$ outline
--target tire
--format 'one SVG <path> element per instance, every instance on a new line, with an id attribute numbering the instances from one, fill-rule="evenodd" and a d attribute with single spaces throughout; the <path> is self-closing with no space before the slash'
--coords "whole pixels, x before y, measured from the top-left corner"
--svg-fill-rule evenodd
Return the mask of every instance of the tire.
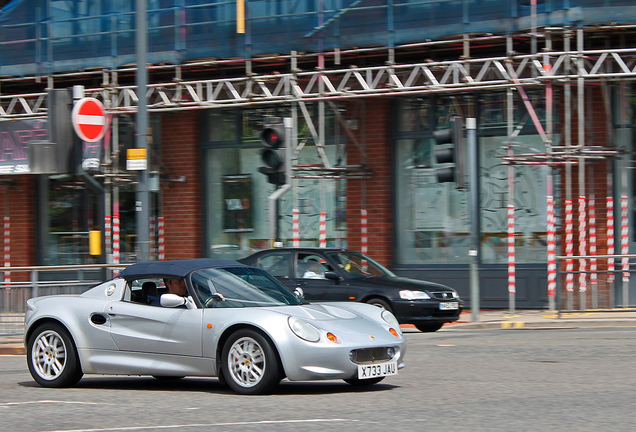
<path id="1" fill-rule="evenodd" d="M 444 323 L 424 323 L 422 324 L 417 324 L 415 325 L 417 329 L 423 332 L 434 332 L 438 330 L 442 327 Z"/>
<path id="2" fill-rule="evenodd" d="M 372 298 L 368 300 L 367 299 L 367 303 L 381 308 L 390 312 L 392 312 L 392 309 L 388 302 L 382 299 L 378 298 Z"/>
<path id="3" fill-rule="evenodd" d="M 360 387 L 369 386 L 378 383 L 384 379 L 386 377 L 376 377 L 378 378 L 362 379 L 354 378 L 348 379 L 344 379 L 345 382 L 353 386 Z"/>
<path id="4" fill-rule="evenodd" d="M 230 336 L 223 348 L 222 357 L 222 368 L 223 380 L 234 391 L 240 394 L 252 395 L 270 393 L 279 383 L 282 378 L 279 361 L 275 350 L 270 342 L 258 332 L 249 329 L 237 330 Z"/>
<path id="5" fill-rule="evenodd" d="M 37 327 L 30 337 L 27 343 L 27 361 L 29 370 L 34 380 L 43 387 L 57 388 L 74 386 L 83 375 L 75 346 L 67 330 L 58 323 L 46 323 Z"/>

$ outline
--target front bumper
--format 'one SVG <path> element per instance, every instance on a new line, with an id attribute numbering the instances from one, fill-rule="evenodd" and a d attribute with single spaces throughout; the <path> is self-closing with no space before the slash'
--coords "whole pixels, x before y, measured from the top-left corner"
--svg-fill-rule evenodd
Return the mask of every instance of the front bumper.
<path id="1" fill-rule="evenodd" d="M 395 348 L 395 356 L 390 359 L 384 359 L 378 362 L 397 361 L 398 369 L 405 367 L 404 358 L 406 350 L 406 342 L 404 337 L 380 344 L 356 345 L 343 343 L 335 344 L 330 342 L 314 344 L 308 343 L 300 350 L 296 349 L 282 353 L 285 372 L 289 381 L 310 380 L 343 379 L 357 378 L 357 364 L 352 361 L 349 354 L 352 350 L 358 349 L 389 346 Z"/>
<path id="2" fill-rule="evenodd" d="M 457 321 L 463 309 L 463 302 L 456 299 L 451 301 L 459 301 L 459 308 L 451 310 L 441 310 L 439 305 L 444 302 L 434 300 L 399 300 L 393 302 L 393 313 L 401 324 L 436 323 L 443 323 Z"/>

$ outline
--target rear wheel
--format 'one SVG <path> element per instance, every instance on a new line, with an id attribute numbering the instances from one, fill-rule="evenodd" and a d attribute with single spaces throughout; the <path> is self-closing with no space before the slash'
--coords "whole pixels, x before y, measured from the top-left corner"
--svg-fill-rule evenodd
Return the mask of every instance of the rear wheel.
<path id="1" fill-rule="evenodd" d="M 280 371 L 280 366 L 276 352 L 272 345 L 266 338 L 256 331 L 248 329 L 238 331 L 231 335 L 224 346 L 222 356 L 222 371 L 224 380 L 231 389 L 240 394 L 265 394 L 271 392 L 279 383 L 282 378 Z"/>
<path id="2" fill-rule="evenodd" d="M 37 327 L 28 339 L 27 346 L 27 360 L 29 371 L 36 382 L 42 386 L 55 388 L 72 386 L 80 380 L 83 374 L 80 365 L 75 346 L 67 330 L 62 326 L 56 323 L 46 323 Z"/>
<path id="3" fill-rule="evenodd" d="M 417 324 L 415 325 L 417 329 L 423 332 L 434 332 L 438 330 L 442 327 L 444 323 L 425 323 L 421 324 Z"/>

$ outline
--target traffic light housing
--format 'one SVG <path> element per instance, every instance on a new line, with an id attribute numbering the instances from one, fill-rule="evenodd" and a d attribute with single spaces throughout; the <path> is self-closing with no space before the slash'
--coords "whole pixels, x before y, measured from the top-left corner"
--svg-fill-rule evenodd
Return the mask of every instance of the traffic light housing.
<path id="1" fill-rule="evenodd" d="M 286 175 L 285 134 L 284 125 L 281 123 L 273 123 L 267 120 L 260 134 L 262 147 L 259 152 L 261 159 L 262 166 L 258 170 L 267 176 L 269 183 L 277 185 L 283 185 L 287 183 Z"/>
<path id="2" fill-rule="evenodd" d="M 455 182 L 458 189 L 465 187 L 465 170 L 466 162 L 465 158 L 466 148 L 464 132 L 464 118 L 456 116 L 450 119 L 451 129 L 438 130 L 433 133 L 436 143 L 435 156 L 437 164 L 448 164 L 447 166 L 436 169 L 436 175 L 438 183 Z"/>

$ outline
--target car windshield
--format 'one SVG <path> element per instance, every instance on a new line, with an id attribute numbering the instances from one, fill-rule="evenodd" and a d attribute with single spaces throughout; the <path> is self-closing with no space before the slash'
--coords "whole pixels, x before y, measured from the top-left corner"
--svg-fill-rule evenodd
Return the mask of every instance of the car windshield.
<path id="1" fill-rule="evenodd" d="M 246 267 L 229 267 L 227 268 L 212 268 L 199 270 L 192 273 L 191 282 L 204 307 L 260 307 L 304 304 L 305 302 L 261 269 Z"/>
<path id="2" fill-rule="evenodd" d="M 342 270 L 346 271 L 351 277 L 356 278 L 373 277 L 377 276 L 394 277 L 396 276 L 380 264 L 363 254 L 358 252 L 347 251 L 345 252 L 329 252 L 328 254 Z"/>

